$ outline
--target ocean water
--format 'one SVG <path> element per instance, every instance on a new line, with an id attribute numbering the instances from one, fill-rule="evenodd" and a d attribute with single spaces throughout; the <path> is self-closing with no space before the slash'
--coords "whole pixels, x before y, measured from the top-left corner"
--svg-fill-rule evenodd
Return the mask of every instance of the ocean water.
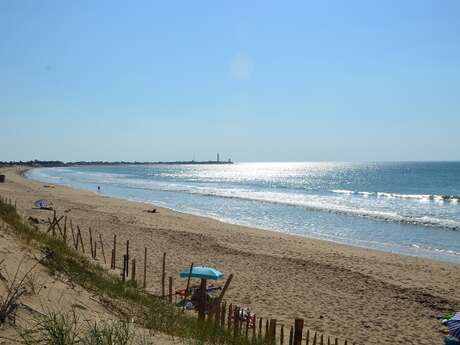
<path id="1" fill-rule="evenodd" d="M 39 168 L 28 171 L 29 178 L 45 182 L 61 184 L 97 192 L 97 186 L 101 186 L 101 194 L 146 202 L 184 212 L 212 217 L 226 222 L 273 230 L 297 235 L 317 238 L 408 255 L 420 256 L 460 263 L 460 162 L 402 162 L 368 163 L 305 162 L 301 163 L 239 163 L 231 165 L 149 165 L 91 166 L 56 168 Z"/>

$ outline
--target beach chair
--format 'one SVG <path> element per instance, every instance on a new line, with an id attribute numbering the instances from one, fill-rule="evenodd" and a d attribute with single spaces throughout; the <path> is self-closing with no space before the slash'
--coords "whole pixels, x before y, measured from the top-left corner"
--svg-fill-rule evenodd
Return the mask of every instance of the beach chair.
<path id="1" fill-rule="evenodd" d="M 256 327 L 256 323 L 255 318 L 256 320 L 256 315 L 251 313 L 249 308 L 243 308 L 239 310 L 238 317 L 238 321 L 239 323 L 244 322 L 248 322 L 248 329 L 252 329 Z M 233 324 L 235 322 L 235 318 L 233 314 L 233 312 L 230 317 Z"/>

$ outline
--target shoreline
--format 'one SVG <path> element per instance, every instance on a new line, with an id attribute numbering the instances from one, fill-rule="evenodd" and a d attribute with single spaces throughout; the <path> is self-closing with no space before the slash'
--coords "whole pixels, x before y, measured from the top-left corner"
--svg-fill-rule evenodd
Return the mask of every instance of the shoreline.
<path id="1" fill-rule="evenodd" d="M 460 274 L 460 265 L 411 256 L 406 256 L 300 236 L 230 224 L 206 217 L 192 215 L 157 206 L 158 214 L 151 214 L 144 212 L 151 204 L 98 195 L 97 193 L 49 183 L 53 188 L 44 188 L 43 183 L 20 176 L 21 169 L 7 168 L 0 171 L 6 171 L 7 182 L 0 185 L 0 193 L 18 201 L 18 211 L 26 217 L 46 218 L 50 212 L 32 209 L 33 201 L 42 198 L 52 199 L 60 215 L 64 210 L 71 209 L 67 215 L 83 228 L 93 227 L 109 243 L 114 232 L 121 242 L 130 239 L 134 256 L 142 258 L 144 246 L 149 247 L 148 290 L 158 293 L 159 289 L 160 265 L 162 253 L 167 252 L 167 273 L 173 277 L 177 288 L 184 284 L 177 276 L 178 271 L 190 266 L 190 262 L 215 266 L 226 274 L 234 273 L 235 277 L 226 296 L 228 301 L 250 308 L 263 318 L 274 317 L 281 323 L 290 321 L 296 317 L 304 318 L 309 328 L 350 339 L 358 343 L 375 344 L 407 343 L 430 344 L 440 342 L 442 337 L 436 315 L 444 311 L 460 309 L 460 281 L 456 279 Z"/>
<path id="2" fill-rule="evenodd" d="M 270 227 L 256 224 L 252 224 L 234 219 L 225 218 L 204 212 L 188 210 L 182 210 L 162 204 L 161 201 L 137 199 L 135 197 L 121 196 L 114 193 L 96 192 L 88 188 L 84 188 L 63 184 L 55 184 L 76 190 L 84 191 L 98 195 L 117 199 L 123 201 L 145 203 L 157 208 L 163 208 L 186 215 L 208 218 L 226 224 L 249 228 L 254 230 L 267 231 L 300 238 L 330 242 L 335 244 L 353 247 L 366 250 L 376 251 L 408 257 L 414 257 L 456 264 L 460 265 L 460 254 L 456 252 L 445 249 L 439 249 L 414 245 L 410 246 L 394 243 L 380 242 L 376 241 L 339 237 L 335 237 L 329 234 L 317 234 L 313 232 L 299 233 L 291 232 L 278 227 Z M 32 167 L 24 168 L 21 174 L 24 178 L 40 183 L 44 183 L 53 184 L 53 181 L 43 181 L 27 176 L 26 173 L 36 168 Z M 412 222 L 401 222 L 406 225 L 413 226 Z M 361 218 L 377 221 L 365 216 Z"/>

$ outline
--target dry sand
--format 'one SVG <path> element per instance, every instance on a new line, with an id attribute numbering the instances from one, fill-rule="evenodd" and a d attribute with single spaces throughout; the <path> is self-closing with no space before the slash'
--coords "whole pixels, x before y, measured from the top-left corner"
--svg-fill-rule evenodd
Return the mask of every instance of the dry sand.
<path id="1" fill-rule="evenodd" d="M 14 326 L 9 322 L 5 325 L 0 325 L 0 344 L 4 345 L 17 344 L 22 344 L 20 333 L 21 329 L 28 329 L 36 323 L 36 317 L 52 312 L 63 313 L 70 313 L 74 311 L 81 325 L 85 325 L 89 322 L 103 320 L 109 321 L 116 318 L 112 310 L 110 301 L 103 297 L 88 291 L 70 281 L 63 275 L 50 275 L 48 270 L 38 262 L 43 258 L 43 253 L 22 242 L 15 237 L 9 226 L 0 219 L 0 296 L 6 296 L 9 288 L 14 281 L 16 287 L 20 281 L 24 281 L 25 292 L 19 299 L 19 306 L 15 318 Z M 154 344 L 165 345 L 179 345 L 183 344 L 179 339 L 156 332 L 152 334 L 141 328 L 137 328 L 136 333 L 140 338 L 145 334 L 150 334 L 149 338 Z"/>
<path id="2" fill-rule="evenodd" d="M 17 285 L 23 278 L 26 292 L 19 300 L 20 304 L 16 317 L 15 327 L 0 326 L 0 344 L 14 343 L 20 339 L 17 330 L 33 323 L 34 317 L 50 312 L 70 312 L 71 308 L 75 308 L 80 317 L 85 320 L 100 319 L 110 319 L 110 313 L 99 300 L 98 296 L 94 296 L 79 286 L 72 284 L 64 277 L 50 276 L 46 268 L 37 263 L 43 256 L 43 254 L 18 240 L 12 234 L 7 225 L 0 219 L 0 296 L 6 296 L 8 288 L 14 280 Z"/>
<path id="3" fill-rule="evenodd" d="M 119 247 L 117 265 L 121 265 L 122 243 L 129 239 L 132 254 L 140 264 L 143 260 L 144 246 L 148 248 L 148 289 L 156 293 L 160 292 L 162 252 L 167 252 L 167 274 L 174 277 L 176 287 L 185 287 L 185 282 L 177 278 L 177 273 L 192 263 L 216 266 L 227 274 L 234 273 L 234 278 L 226 296 L 226 300 L 249 308 L 259 316 L 275 318 L 286 325 L 291 325 L 295 317 L 302 317 L 309 328 L 363 344 L 442 344 L 443 328 L 435 318 L 441 312 L 460 309 L 460 265 L 403 256 L 267 231 L 223 223 L 212 219 L 185 214 L 158 207 L 159 212 L 155 214 L 145 212 L 151 205 L 105 197 L 94 193 L 61 186 L 47 186 L 20 176 L 20 169 L 2 169 L 7 176 L 7 183 L 0 183 L 0 194 L 17 200 L 18 211 L 26 217 L 31 216 L 44 220 L 51 216 L 53 212 L 32 209 L 33 201 L 42 198 L 53 200 L 59 215 L 70 209 L 67 215 L 84 230 L 83 235 L 87 237 L 88 226 L 103 235 L 108 257 L 112 235 L 117 234 Z"/>

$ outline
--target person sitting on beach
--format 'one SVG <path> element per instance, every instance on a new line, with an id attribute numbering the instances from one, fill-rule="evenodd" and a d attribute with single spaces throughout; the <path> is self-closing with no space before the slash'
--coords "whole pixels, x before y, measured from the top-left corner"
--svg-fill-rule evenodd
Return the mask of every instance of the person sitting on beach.
<path id="1" fill-rule="evenodd" d="M 191 299 L 191 301 L 195 306 L 199 306 L 199 305 L 201 302 L 201 290 L 202 289 L 198 288 L 194 290 L 190 299 Z M 206 294 L 206 304 L 209 304 L 211 301 L 211 297 L 207 292 Z"/>

